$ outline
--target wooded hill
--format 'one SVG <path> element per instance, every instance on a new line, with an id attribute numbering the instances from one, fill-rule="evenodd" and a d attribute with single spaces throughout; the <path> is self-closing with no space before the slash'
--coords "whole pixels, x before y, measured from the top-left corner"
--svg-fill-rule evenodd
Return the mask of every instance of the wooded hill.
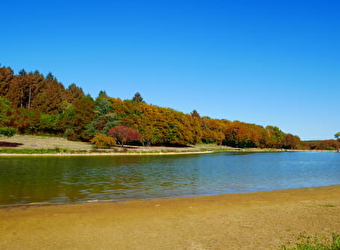
<path id="1" fill-rule="evenodd" d="M 275 126 L 264 127 L 239 121 L 231 121 L 223 119 L 214 119 L 206 116 L 201 117 L 195 109 L 189 115 L 173 109 L 147 104 L 138 92 L 131 100 L 124 100 L 107 96 L 106 91 L 101 91 L 96 99 L 84 94 L 83 90 L 72 83 L 67 89 L 50 73 L 45 76 L 38 71 L 32 72 L 21 71 L 16 75 L 10 67 L 0 67 L 0 127 L 8 127 L 16 129 L 19 134 L 52 135 L 66 137 L 71 140 L 91 141 L 99 147 L 109 147 L 117 143 L 122 145 L 128 142 L 137 143 L 145 145 L 185 145 L 203 143 L 210 143 L 245 148 L 249 147 L 294 149 L 301 146 L 300 137 L 285 133 Z"/>

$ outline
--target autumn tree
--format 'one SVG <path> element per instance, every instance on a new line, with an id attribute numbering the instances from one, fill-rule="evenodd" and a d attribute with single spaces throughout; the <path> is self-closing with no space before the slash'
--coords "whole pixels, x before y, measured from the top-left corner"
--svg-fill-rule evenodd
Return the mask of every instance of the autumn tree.
<path id="1" fill-rule="evenodd" d="M 277 148 L 283 148 L 285 141 L 285 134 L 276 126 L 269 126 L 270 125 L 266 126 L 266 128 L 269 133 L 269 139 L 270 147 Z"/>
<path id="2" fill-rule="evenodd" d="M 87 127 L 93 119 L 95 114 L 94 109 L 95 103 L 91 96 L 88 96 L 78 99 L 74 102 L 74 108 L 73 112 L 70 112 L 68 117 L 65 117 L 62 123 L 65 129 L 65 134 L 69 140 L 79 140 L 86 141 L 90 140 L 91 136 L 87 133 Z"/>
<path id="3" fill-rule="evenodd" d="M 211 143 L 222 144 L 222 142 L 225 138 L 224 129 L 224 125 L 220 120 L 211 118 L 206 116 L 205 116 L 201 118 L 202 142 L 207 143 Z"/>
<path id="4" fill-rule="evenodd" d="M 191 115 L 187 115 L 190 124 L 189 129 L 191 130 L 192 134 L 192 143 L 195 144 L 200 143 L 202 140 L 202 131 L 201 127 L 202 127 L 201 121 L 201 117 L 199 113 L 195 110 L 194 110 L 189 114 Z"/>
<path id="5" fill-rule="evenodd" d="M 11 102 L 12 107 L 18 108 L 26 106 L 25 105 L 24 100 L 28 98 L 25 98 L 25 87 L 23 82 L 23 78 L 25 75 L 23 71 L 21 71 L 21 75 L 17 75 L 13 76 L 13 77 L 9 83 L 9 87 L 7 93 L 5 97 Z"/>
<path id="6" fill-rule="evenodd" d="M 60 104 L 65 98 L 65 90 L 63 85 L 57 81 L 55 77 L 50 72 L 45 78 L 39 71 L 27 72 L 25 70 L 21 70 L 18 75 L 11 76 L 10 70 L 5 71 L 2 67 L 3 74 L 7 74 L 1 77 L 5 82 L 0 84 L 2 89 L 5 89 L 2 95 L 9 100 L 14 108 L 26 108 L 41 112 L 57 114 L 60 110 Z"/>
<path id="7" fill-rule="evenodd" d="M 255 147 L 255 143 L 252 137 L 252 132 L 249 125 L 245 123 L 237 121 L 234 121 L 226 127 L 225 131 L 225 137 L 224 144 L 228 146 L 236 147 L 245 148 Z"/>
<path id="8" fill-rule="evenodd" d="M 284 141 L 284 143 L 283 148 L 288 149 L 297 149 L 301 143 L 301 141 L 299 137 L 297 136 L 295 136 L 291 134 L 285 134 Z"/>
<path id="9" fill-rule="evenodd" d="M 76 100 L 85 97 L 85 95 L 82 89 L 83 88 L 78 87 L 75 83 L 73 83 L 65 90 L 65 94 L 66 100 L 68 103 L 74 103 L 75 101 Z"/>
<path id="10" fill-rule="evenodd" d="M 18 108 L 14 114 L 15 118 L 14 116 L 15 122 L 16 120 L 15 126 L 18 130 L 19 133 L 24 134 L 38 134 L 41 129 L 40 124 L 40 122 L 41 114 L 38 112 L 24 108 Z"/>
<path id="11" fill-rule="evenodd" d="M 45 94 L 48 98 L 48 100 L 47 109 L 42 112 L 44 112 L 52 114 L 57 114 L 61 112 L 62 108 L 61 103 L 66 99 L 65 94 L 65 89 L 63 85 L 57 80 L 51 72 L 46 76 Z"/>
<path id="12" fill-rule="evenodd" d="M 305 141 L 301 143 L 304 149 L 313 150 L 336 150 L 338 151 L 340 146 L 340 142 L 337 140 L 320 140 L 316 141 Z"/>
<path id="13" fill-rule="evenodd" d="M 138 141 L 140 140 L 141 134 L 139 133 L 135 130 L 131 128 L 129 128 L 125 126 L 115 126 L 109 130 L 109 135 L 112 136 L 121 147 L 123 147 L 127 142 Z"/>
<path id="14" fill-rule="evenodd" d="M 160 142 L 161 138 L 161 134 L 157 125 L 157 121 L 162 118 L 160 118 L 159 107 L 143 103 L 138 106 L 139 109 L 138 116 L 135 116 L 136 120 L 137 129 L 141 134 L 141 141 L 144 147 L 145 146 L 150 146 L 151 144 L 155 144 Z"/>
<path id="15" fill-rule="evenodd" d="M 14 74 L 13 70 L 9 67 L 1 67 L 0 70 L 0 96 L 3 97 L 7 96 L 7 94 L 9 90 L 10 86 L 10 82 L 11 82 L 14 76 Z"/>

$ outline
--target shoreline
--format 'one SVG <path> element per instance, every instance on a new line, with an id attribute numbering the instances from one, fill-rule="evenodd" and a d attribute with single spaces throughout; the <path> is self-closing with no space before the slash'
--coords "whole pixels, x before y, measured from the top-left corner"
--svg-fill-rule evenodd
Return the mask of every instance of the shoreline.
<path id="1" fill-rule="evenodd" d="M 61 206 L 75 205 L 94 204 L 108 204 L 128 202 L 144 201 L 165 200 L 188 199 L 201 199 L 210 197 L 214 198 L 219 196 L 238 195 L 255 195 L 259 193 L 269 193 L 285 191 L 289 192 L 293 192 L 301 190 L 310 190 L 326 188 L 339 187 L 340 189 L 340 183 L 335 185 L 325 186 L 317 186 L 294 188 L 280 189 L 255 191 L 236 193 L 228 193 L 204 195 L 186 196 L 161 197 L 147 198 L 142 198 L 138 199 L 134 198 L 114 200 L 115 199 L 105 200 L 100 200 L 96 199 L 74 202 L 68 202 L 52 203 L 41 201 L 43 202 L 32 202 L 25 204 L 12 204 L 0 205 L 0 210 L 5 209 L 20 208 L 41 207 L 48 206 L 46 207 Z"/>
<path id="2" fill-rule="evenodd" d="M 151 152 L 157 150 L 150 150 L 150 152 L 146 151 L 148 150 L 129 152 L 95 152 L 71 153 L 57 153 L 59 152 L 53 153 L 0 153 L 0 157 L 5 156 L 3 157 L 10 156 L 135 156 L 170 155 L 179 155 L 202 154 L 225 153 L 270 153 L 293 152 L 299 152 L 322 153 L 340 153 L 334 150 L 302 150 L 280 149 L 263 149 L 251 148 L 247 149 L 239 148 L 234 149 L 228 149 L 216 151 L 212 150 L 201 151 L 197 151 L 191 150 L 174 152 L 176 151 L 171 151 L 165 152 L 167 151 Z"/>
<path id="3" fill-rule="evenodd" d="M 141 147 L 129 146 L 123 149 L 120 147 L 114 147 L 111 149 L 93 149 L 93 145 L 85 142 L 69 141 L 67 139 L 59 137 L 50 137 L 27 135 L 14 135 L 13 137 L 0 139 L 0 149 L 10 149 L 15 151 L 8 153 L 2 153 L 0 150 L 0 156 L 62 156 L 129 156 L 152 155 L 174 155 L 199 154 L 225 152 L 255 153 L 256 152 L 336 152 L 336 150 L 301 150 L 279 149 L 275 149 L 267 148 L 263 149 L 259 148 L 234 148 L 225 146 L 221 146 L 209 144 L 205 144 L 185 147 L 171 147 L 161 146 Z M 40 150 L 44 150 L 46 151 L 50 150 L 53 152 L 36 152 Z M 23 153 L 16 153 L 15 150 L 20 151 L 27 151 Z"/>
<path id="4" fill-rule="evenodd" d="M 0 153 L 0 157 L 3 156 L 141 156 L 146 155 L 144 156 L 151 155 L 177 155 L 198 154 L 204 154 L 215 153 L 212 151 L 206 151 L 198 152 L 200 151 L 174 152 L 144 152 L 140 151 L 139 153 L 135 152 L 127 153 L 121 153 L 117 152 L 107 153 L 104 152 L 100 153 L 94 153 L 90 152 L 86 153 L 45 153 L 39 154 L 35 153 L 29 154 L 4 153 Z"/>
<path id="5" fill-rule="evenodd" d="M 300 234 L 326 236 L 340 232 L 340 185 L 333 186 L 247 193 L 227 194 L 207 196 L 113 202 L 72 204 L 7 208 L 0 209 L 0 249 L 116 249 L 120 250 L 131 249 L 231 249 L 277 249 L 284 242 L 294 242 Z"/>
<path id="6" fill-rule="evenodd" d="M 48 206 L 64 206 L 73 205 L 96 204 L 110 204 L 117 203 L 145 201 L 145 202 L 157 200 L 165 200 L 188 199 L 202 199 L 210 197 L 214 198 L 219 196 L 240 195 L 255 195 L 259 193 L 269 193 L 285 191 L 289 192 L 293 192 L 301 190 L 310 190 L 335 187 L 340 189 L 340 183 L 335 185 L 325 186 L 317 186 L 294 188 L 283 189 L 267 190 L 255 191 L 245 192 L 225 193 L 219 194 L 203 195 L 187 196 L 165 197 L 143 198 L 138 199 L 134 198 L 114 200 L 113 199 L 107 200 L 100 200 L 96 199 L 83 201 L 65 203 L 59 202 L 61 203 L 37 202 L 32 202 L 25 204 L 14 204 L 0 205 L 0 210 L 4 209 L 21 208 L 39 207 Z"/>

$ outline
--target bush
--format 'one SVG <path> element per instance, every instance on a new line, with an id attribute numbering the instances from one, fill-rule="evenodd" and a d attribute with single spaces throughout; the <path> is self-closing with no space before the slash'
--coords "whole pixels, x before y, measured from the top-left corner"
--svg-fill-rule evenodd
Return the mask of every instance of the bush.
<path id="1" fill-rule="evenodd" d="M 3 136 L 11 137 L 15 135 L 16 133 L 16 129 L 7 127 L 0 127 L 0 136 L 4 135 Z"/>
<path id="2" fill-rule="evenodd" d="M 91 139 L 91 143 L 93 143 L 94 144 L 96 148 L 102 148 L 100 149 L 109 148 L 112 146 L 116 145 L 116 140 L 112 137 L 102 134 L 97 134 Z"/>
<path id="3" fill-rule="evenodd" d="M 68 128 L 64 133 L 64 135 L 67 139 L 72 141 L 76 140 L 75 137 L 76 139 L 76 135 L 73 129 Z"/>

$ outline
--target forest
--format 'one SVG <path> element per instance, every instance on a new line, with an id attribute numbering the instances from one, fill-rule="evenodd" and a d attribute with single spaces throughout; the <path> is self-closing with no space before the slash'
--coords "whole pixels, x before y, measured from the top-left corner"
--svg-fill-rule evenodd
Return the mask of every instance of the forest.
<path id="1" fill-rule="evenodd" d="M 107 148 L 117 145 L 123 146 L 128 143 L 146 146 L 155 145 L 163 145 L 182 146 L 200 144 L 215 144 L 241 148 L 272 148 L 295 149 L 323 149 L 338 148 L 338 141 L 334 140 L 314 142 L 302 142 L 298 136 L 283 132 L 276 126 L 261 126 L 239 121 L 230 121 L 226 119 L 216 119 L 201 115 L 194 109 L 189 115 L 173 109 L 147 104 L 138 92 L 130 99 L 126 100 L 110 97 L 102 90 L 95 99 L 89 95 L 85 95 L 82 88 L 73 83 L 66 88 L 51 72 L 45 76 L 38 71 L 30 72 L 22 70 L 17 74 L 9 67 L 0 67 L 0 135 L 11 136 L 16 133 L 21 134 L 44 135 L 65 137 L 70 140 L 90 141 L 98 148 Z"/>

